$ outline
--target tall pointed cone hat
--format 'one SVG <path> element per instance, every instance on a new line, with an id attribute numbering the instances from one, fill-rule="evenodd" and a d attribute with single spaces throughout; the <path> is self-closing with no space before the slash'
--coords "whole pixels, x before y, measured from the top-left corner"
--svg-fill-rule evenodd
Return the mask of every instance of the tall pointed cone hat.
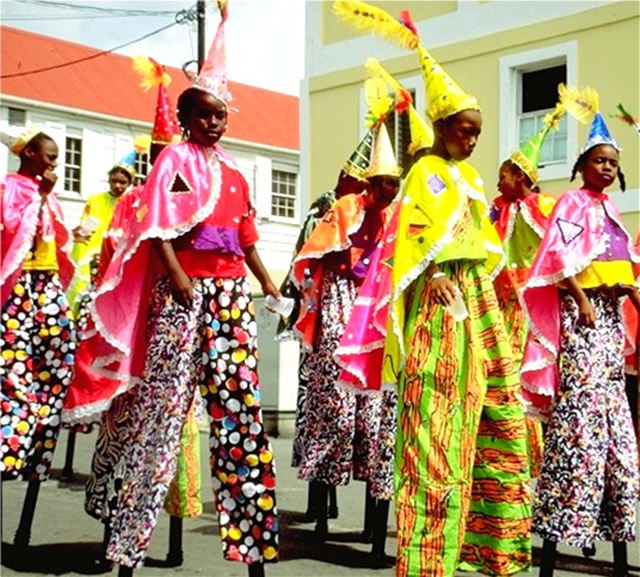
<path id="1" fill-rule="evenodd" d="M 560 85 L 559 90 L 561 101 L 569 113 L 584 124 L 591 122 L 589 133 L 587 140 L 580 152 L 581 155 L 597 145 L 606 144 L 613 146 L 618 151 L 622 150 L 610 133 L 603 117 L 599 111 L 599 93 L 590 87 L 579 88 L 581 89 Z"/>
<path id="2" fill-rule="evenodd" d="M 530 179 L 533 185 L 539 180 L 538 168 L 542 147 L 548 133 L 552 130 L 557 129 L 562 118 L 565 113 L 565 108 L 561 103 L 557 103 L 555 109 L 544 118 L 544 127 L 531 139 L 520 147 L 521 148 L 512 154 L 508 159 L 524 171 Z"/>
<path id="3" fill-rule="evenodd" d="M 343 166 L 343 171 L 350 176 L 359 180 L 366 180 L 370 164 L 375 137 L 378 130 L 378 126 L 372 126 L 367 132 Z"/>
<path id="4" fill-rule="evenodd" d="M 417 151 L 429 148 L 433 145 L 434 139 L 434 134 L 432 129 L 417 111 L 413 105 L 410 105 L 408 110 L 411 139 L 408 149 L 409 154 L 414 155 Z"/>
<path id="5" fill-rule="evenodd" d="M 389 110 L 393 107 L 393 101 L 389 96 L 384 81 L 378 78 L 365 80 L 364 93 L 368 111 L 365 120 L 369 129 L 354 151 L 347 160 L 343 167 L 343 172 L 359 180 L 367 180 L 374 145 L 380 126 Z"/>
<path id="6" fill-rule="evenodd" d="M 401 168 L 398 166 L 389 135 L 385 124 L 381 123 L 377 134 L 374 146 L 369 169 L 367 173 L 367 179 L 376 176 L 400 176 L 402 172 Z"/>
<path id="7" fill-rule="evenodd" d="M 206 59 L 198 73 L 193 79 L 194 87 L 207 92 L 211 94 L 219 100 L 226 103 L 233 100 L 228 85 L 226 63 L 225 34 L 224 28 L 228 15 L 228 0 L 218 0 L 217 2 L 221 17 L 213 42 L 210 48 Z"/>
<path id="8" fill-rule="evenodd" d="M 175 110 L 171 104 L 168 93 L 167 88 L 171 81 L 169 74 L 165 72 L 164 67 L 150 57 L 142 56 L 134 56 L 132 59 L 134 68 L 142 77 L 141 86 L 144 90 L 148 90 L 158 85 L 158 96 L 156 106 L 154 122 L 150 138 L 153 143 L 166 144 L 179 141 L 181 133 Z"/>
<path id="9" fill-rule="evenodd" d="M 474 96 L 466 93 L 446 72 L 423 46 L 419 43 L 418 50 L 425 85 L 427 104 L 427 114 L 432 122 L 448 117 L 465 110 L 481 110 L 477 100 Z"/>
<path id="10" fill-rule="evenodd" d="M 413 105 L 411 95 L 402 85 L 399 81 L 395 78 L 374 58 L 370 58 L 366 61 L 365 66 L 372 76 L 380 78 L 388 84 L 395 92 L 395 97 L 396 101 L 395 110 L 399 112 L 405 112 L 408 114 L 411 137 L 411 141 L 408 147 L 408 152 L 412 155 L 419 150 L 431 147 L 433 143 L 434 137 L 433 130 L 420 115 Z"/>
<path id="11" fill-rule="evenodd" d="M 418 51 L 425 84 L 427 100 L 427 114 L 432 122 L 452 115 L 465 110 L 481 110 L 475 97 L 464 92 L 460 87 L 435 60 L 421 44 L 417 29 L 408 10 L 402 10 L 397 19 L 382 9 L 363 2 L 348 0 L 336 0 L 333 5 L 334 11 L 340 18 L 361 30 L 376 34 L 401 47 Z"/>
<path id="12" fill-rule="evenodd" d="M 613 146 L 616 150 L 620 151 L 621 149 L 616 140 L 611 135 L 603 117 L 600 112 L 597 112 L 594 117 L 591 125 L 588 138 L 581 152 L 583 153 L 600 144 L 607 144 Z"/>
<path id="13" fill-rule="evenodd" d="M 640 136 L 640 119 L 635 119 L 624 107 L 621 103 L 618 103 L 617 108 L 619 113 L 614 116 L 619 119 L 633 127 L 636 131 L 639 138 Z"/>

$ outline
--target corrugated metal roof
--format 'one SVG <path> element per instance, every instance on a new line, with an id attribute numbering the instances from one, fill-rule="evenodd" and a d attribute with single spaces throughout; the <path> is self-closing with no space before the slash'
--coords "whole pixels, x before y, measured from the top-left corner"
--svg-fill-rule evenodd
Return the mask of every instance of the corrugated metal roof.
<path id="1" fill-rule="evenodd" d="M 130 57 L 114 54 L 105 54 L 84 62 L 50 71 L 1 80 L 0 92 L 4 94 L 134 120 L 153 123 L 157 93 L 155 89 L 145 92 L 139 87 L 140 77 L 133 69 Z M 230 115 L 226 137 L 260 144 L 299 150 L 299 99 L 293 96 L 230 81 L 230 87 L 233 97 L 231 106 L 239 111 Z M 2 76 L 42 68 L 99 54 L 101 50 L 5 26 L 0 26 L 0 42 L 2 58 Z M 166 67 L 173 80 L 168 89 L 174 107 L 180 93 L 190 85 L 180 69 Z"/>

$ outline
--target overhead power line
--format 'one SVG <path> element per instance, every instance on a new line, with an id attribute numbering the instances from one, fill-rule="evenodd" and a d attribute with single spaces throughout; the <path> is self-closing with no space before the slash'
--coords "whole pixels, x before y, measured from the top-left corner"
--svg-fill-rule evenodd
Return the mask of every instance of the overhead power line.
<path id="1" fill-rule="evenodd" d="M 67 20 L 101 19 L 114 18 L 141 17 L 139 15 L 131 14 L 80 14 L 67 16 L 53 15 L 40 15 L 18 16 L 3 17 L 2 22 L 15 21 L 44 21 Z M 144 17 L 166 17 L 162 14 L 153 14 Z"/>
<path id="2" fill-rule="evenodd" d="M 107 50 L 99 52 L 95 54 L 75 60 L 37 69 L 10 74 L 4 74 L 0 76 L 0 79 L 6 79 L 20 77 L 43 72 L 49 71 L 66 67 L 97 58 L 145 39 L 157 34 L 179 24 L 180 23 L 176 21 L 154 31 L 132 40 Z"/>
<path id="3" fill-rule="evenodd" d="M 145 16 L 154 15 L 174 15 L 176 11 L 166 10 L 149 10 L 135 9 L 113 8 L 108 8 L 92 5 L 87 5 L 65 2 L 60 2 L 48 0 L 22 0 L 22 2 L 44 6 L 48 6 L 68 9 L 107 13 L 114 14 L 121 14 Z"/>

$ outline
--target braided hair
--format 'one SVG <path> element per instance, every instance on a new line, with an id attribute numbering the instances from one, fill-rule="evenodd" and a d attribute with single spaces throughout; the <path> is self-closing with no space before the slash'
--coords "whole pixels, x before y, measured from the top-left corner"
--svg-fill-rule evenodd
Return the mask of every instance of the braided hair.
<path id="1" fill-rule="evenodd" d="M 587 162 L 590 153 L 595 147 L 595 146 L 581 153 L 577 159 L 572 169 L 570 180 L 570 182 L 573 182 L 579 169 Z M 626 190 L 626 180 L 624 175 L 619 165 L 617 175 L 620 183 L 620 187 L 623 192 Z"/>
<path id="2" fill-rule="evenodd" d="M 177 117 L 182 133 L 183 140 L 187 140 L 189 136 L 188 123 L 196 102 L 196 96 L 199 90 L 193 87 L 190 87 L 182 92 L 179 96 L 177 102 Z"/>

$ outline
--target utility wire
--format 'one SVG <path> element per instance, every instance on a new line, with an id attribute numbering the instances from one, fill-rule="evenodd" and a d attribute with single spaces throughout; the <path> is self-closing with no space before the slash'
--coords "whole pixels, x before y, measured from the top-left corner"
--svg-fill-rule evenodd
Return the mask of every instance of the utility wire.
<path id="1" fill-rule="evenodd" d="M 181 22 L 175 21 L 161 28 L 108 50 L 99 52 L 93 55 L 47 67 L 21 72 L 11 74 L 1 75 L 0 79 L 6 79 L 20 77 L 62 68 L 100 57 L 150 37 L 179 24 Z"/>
<path id="2" fill-rule="evenodd" d="M 84 14 L 82 15 L 71 15 L 67 16 L 51 15 L 33 16 L 35 15 L 27 16 L 19 16 L 3 17 L 2 22 L 15 21 L 44 21 L 67 20 L 99 19 L 114 18 L 141 17 L 136 14 Z M 152 14 L 145 17 L 158 17 L 160 16 L 165 17 L 161 14 Z"/>
<path id="3" fill-rule="evenodd" d="M 28 3 L 32 4 L 79 10 L 87 10 L 95 12 L 101 12 L 115 14 L 142 15 L 140 16 L 155 15 L 174 15 L 176 11 L 164 10 L 150 10 L 134 9 L 108 8 L 97 6 L 79 4 L 75 3 L 59 2 L 44 0 L 22 0 L 23 3 Z"/>

